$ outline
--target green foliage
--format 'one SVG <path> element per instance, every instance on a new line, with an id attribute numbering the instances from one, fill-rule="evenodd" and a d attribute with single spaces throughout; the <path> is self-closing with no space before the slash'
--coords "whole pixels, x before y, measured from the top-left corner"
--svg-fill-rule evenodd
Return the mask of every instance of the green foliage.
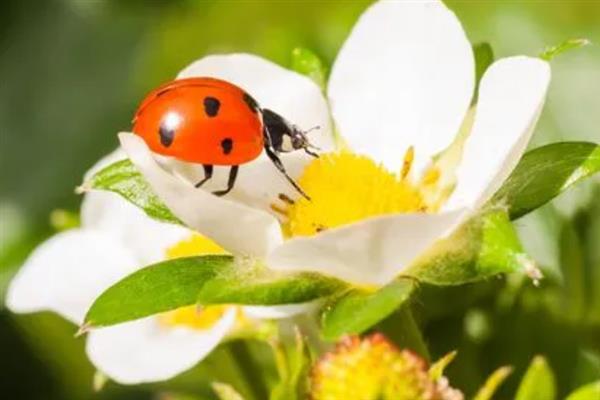
<path id="1" fill-rule="evenodd" d="M 144 268 L 126 277 L 109 288 L 96 299 L 89 310 L 85 318 L 85 327 L 96 327 L 107 326 L 195 304 L 199 290 L 204 283 L 213 277 L 220 271 L 231 266 L 234 262 L 231 256 L 201 256 L 175 259 L 155 264 Z"/>
<path id="2" fill-rule="evenodd" d="M 97 298 L 85 317 L 85 325 L 96 327 L 111 325 L 194 304 L 246 304 L 269 305 L 299 303 L 311 301 L 334 293 L 345 288 L 345 284 L 337 280 L 310 273 L 290 274 L 276 274 L 248 261 L 239 261 L 230 256 L 218 256 L 214 255 L 180 258 L 161 262 L 144 268 L 128 276 L 108 289 Z"/>
<path id="3" fill-rule="evenodd" d="M 214 382 L 211 386 L 214 391 L 217 395 L 220 400 L 244 400 L 243 396 L 236 391 L 233 387 L 227 384 L 218 382 Z"/>
<path id="4" fill-rule="evenodd" d="M 149 216 L 160 221 L 178 224 L 182 224 L 154 193 L 144 178 L 134 165 L 127 159 L 113 163 L 98 172 L 91 178 L 89 182 L 84 182 L 83 190 L 95 189 L 98 190 L 105 190 L 117 193 L 130 202 L 139 207 Z"/>
<path id="5" fill-rule="evenodd" d="M 501 385 L 512 372 L 512 368 L 507 366 L 499 368 L 492 373 L 486 380 L 482 386 L 478 391 L 472 400 L 491 400 L 493 396 Z"/>
<path id="6" fill-rule="evenodd" d="M 344 283 L 335 279 L 322 276 L 318 274 L 310 273 L 287 274 L 274 272 L 259 266 L 253 266 L 247 267 L 233 264 L 227 268 L 221 270 L 219 274 L 206 281 L 199 290 L 197 299 L 199 304 L 222 304 L 226 303 L 256 305 L 269 305 L 286 304 L 307 302 L 330 295 L 347 287 Z"/>
<path id="7" fill-rule="evenodd" d="M 556 398 L 556 384 L 553 372 L 552 371 L 544 357 L 536 356 L 532 361 L 525 375 L 522 379 L 516 395 L 515 400 L 552 400 Z"/>
<path id="8" fill-rule="evenodd" d="M 308 344 L 298 329 L 296 330 L 294 343 L 287 345 L 278 340 L 273 341 L 271 344 L 275 356 L 277 368 L 280 380 L 278 384 L 272 389 L 269 400 L 302 400 L 306 398 L 308 375 L 312 361 L 313 361 Z"/>
<path id="9" fill-rule="evenodd" d="M 50 217 L 50 224 L 54 230 L 58 232 L 78 227 L 80 226 L 80 216 L 73 212 L 66 210 L 60 209 L 56 209 L 51 212 Z"/>
<path id="10" fill-rule="evenodd" d="M 473 99 L 473 103 L 476 103 L 478 96 L 478 90 L 481 79 L 489 66 L 493 63 L 495 59 L 492 47 L 488 42 L 484 42 L 473 45 L 473 51 L 475 62 L 476 86 Z"/>
<path id="11" fill-rule="evenodd" d="M 441 240 L 417 260 L 405 271 L 406 275 L 414 277 L 418 280 L 436 285 L 456 285 L 487 278 L 502 273 L 507 273 L 525 269 L 532 266 L 531 262 L 524 253 L 513 226 L 506 213 L 503 209 L 496 209 L 474 216 L 448 237 Z"/>
<path id="12" fill-rule="evenodd" d="M 548 46 L 544 51 L 540 53 L 539 57 L 547 61 L 551 61 L 555 57 L 565 52 L 572 50 L 591 44 L 590 40 L 583 38 L 578 38 L 574 39 L 569 39 L 557 45 L 552 46 Z"/>
<path id="13" fill-rule="evenodd" d="M 493 197 L 490 204 L 504 204 L 508 209 L 511 219 L 516 219 L 543 205 L 579 181 L 600 171 L 600 146 L 592 143 L 578 142 L 560 142 L 540 147 L 530 151 L 524 155 L 513 172 L 498 192 Z"/>
<path id="14" fill-rule="evenodd" d="M 292 70 L 309 77 L 323 90 L 325 90 L 326 84 L 326 69 L 319 57 L 309 50 L 304 48 L 295 48 L 292 52 L 292 61 L 291 66 Z"/>
<path id="15" fill-rule="evenodd" d="M 387 317 L 402 305 L 409 298 L 415 287 L 415 282 L 410 279 L 401 278 L 373 292 L 357 288 L 350 289 L 346 292 L 332 298 L 323 308 L 321 312 L 321 334 L 327 340 L 334 340 L 346 334 L 358 334 L 363 332 Z"/>
<path id="16" fill-rule="evenodd" d="M 582 387 L 578 389 L 569 395 L 565 400 L 597 400 L 600 396 L 600 379 L 599 381 L 593 382 Z"/>
<path id="17" fill-rule="evenodd" d="M 454 359 L 458 353 L 456 350 L 446 354 L 442 358 L 438 360 L 433 364 L 431 366 L 428 371 L 429 375 L 432 380 L 436 381 L 442 377 L 445 369 Z"/>

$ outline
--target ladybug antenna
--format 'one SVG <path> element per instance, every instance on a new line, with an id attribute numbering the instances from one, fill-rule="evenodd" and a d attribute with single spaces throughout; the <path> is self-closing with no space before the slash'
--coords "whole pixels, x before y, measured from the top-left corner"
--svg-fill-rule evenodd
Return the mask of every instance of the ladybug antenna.
<path id="1" fill-rule="evenodd" d="M 304 130 L 304 134 L 307 134 L 315 130 L 319 130 L 320 128 L 320 126 L 318 125 L 315 126 L 305 131 Z"/>

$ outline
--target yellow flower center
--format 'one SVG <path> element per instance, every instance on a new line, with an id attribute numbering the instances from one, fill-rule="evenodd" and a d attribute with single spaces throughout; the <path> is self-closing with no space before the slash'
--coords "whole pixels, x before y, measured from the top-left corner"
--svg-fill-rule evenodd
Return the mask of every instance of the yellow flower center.
<path id="1" fill-rule="evenodd" d="M 296 202 L 283 198 L 289 205 L 283 211 L 287 217 L 284 227 L 288 236 L 308 236 L 324 230 L 345 225 L 371 217 L 389 214 L 416 212 L 425 212 L 429 210 L 417 186 L 407 179 L 412 161 L 413 154 L 412 149 L 406 154 L 403 169 L 397 173 L 392 173 L 369 158 L 346 151 L 322 155 L 307 166 L 299 180 L 299 184 L 312 199 L 299 198 Z"/>
<path id="2" fill-rule="evenodd" d="M 353 400 L 407 400 L 446 399 L 438 391 L 435 383 L 428 376 L 426 363 L 412 352 L 398 349 L 383 336 L 379 334 L 374 334 L 365 338 L 353 337 L 347 337 L 340 342 L 334 350 L 324 355 L 314 366 L 311 372 L 311 399 L 318 400 L 332 400 L 336 399 Z"/>
<path id="3" fill-rule="evenodd" d="M 159 316 L 159 322 L 166 326 L 182 326 L 194 329 L 203 330 L 211 328 L 224 314 L 232 306 L 222 305 L 203 307 L 192 305 L 164 313 Z M 180 241 L 165 251 L 168 259 L 172 259 L 191 256 L 208 255 L 227 254 L 227 252 L 214 242 L 207 238 L 198 234 L 193 234 L 190 238 Z M 241 310 L 238 309 L 238 315 L 241 319 Z"/>
<path id="4" fill-rule="evenodd" d="M 171 259 L 194 256 L 205 255 L 221 255 L 228 254 L 225 250 L 213 241 L 199 234 L 193 234 L 189 238 L 179 242 L 167 249 L 166 253 L 167 259 Z"/>
<path id="5" fill-rule="evenodd" d="M 217 306 L 202 307 L 192 306 L 184 307 L 159 315 L 159 319 L 162 324 L 169 326 L 181 326 L 201 330 L 205 330 L 211 328 L 223 316 L 230 306 Z"/>

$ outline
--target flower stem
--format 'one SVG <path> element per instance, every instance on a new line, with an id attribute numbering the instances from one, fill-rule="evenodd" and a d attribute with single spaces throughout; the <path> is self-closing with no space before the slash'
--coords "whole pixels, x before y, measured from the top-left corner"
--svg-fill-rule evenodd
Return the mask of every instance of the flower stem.
<path id="1" fill-rule="evenodd" d="M 231 353 L 235 360 L 240 373 L 244 379 L 249 390 L 251 390 L 252 398 L 255 399 L 260 400 L 269 398 L 268 391 L 264 378 L 261 374 L 262 369 L 253 357 L 248 347 L 247 343 L 241 340 L 236 340 L 229 344 Z"/>
<path id="2" fill-rule="evenodd" d="M 410 305 L 404 304 L 397 312 L 387 319 L 380 325 L 380 329 L 386 336 L 392 340 L 399 346 L 403 348 L 409 349 L 417 353 L 427 360 L 430 360 L 430 355 L 420 329 L 411 311 Z"/>

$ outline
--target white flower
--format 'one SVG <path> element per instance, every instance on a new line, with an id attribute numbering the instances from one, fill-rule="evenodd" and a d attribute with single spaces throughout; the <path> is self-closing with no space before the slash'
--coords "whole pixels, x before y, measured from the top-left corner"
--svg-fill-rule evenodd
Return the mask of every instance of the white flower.
<path id="1" fill-rule="evenodd" d="M 474 60 L 470 44 L 457 18 L 440 1 L 380 1 L 371 6 L 361 17 L 341 49 L 333 67 L 328 87 L 328 99 L 337 130 L 351 151 L 371 159 L 323 157 L 322 165 L 306 168 L 310 161 L 303 153 L 284 156 L 282 161 L 313 199 L 312 206 L 299 197 L 265 157 L 241 167 L 239 181 L 231 195 L 221 198 L 192 186 L 202 177 L 201 168 L 154 156 L 139 137 L 128 133 L 120 133 L 121 145 L 161 199 L 188 226 L 209 237 L 232 253 L 263 258 L 271 269 L 316 271 L 361 284 L 385 284 L 399 274 L 438 240 L 447 236 L 478 209 L 499 187 L 512 170 L 525 149 L 543 105 L 550 78 L 549 64 L 539 59 L 522 56 L 500 59 L 489 68 L 482 79 L 472 122 L 468 113 L 474 90 Z M 327 103 L 317 86 L 307 78 L 252 55 L 234 54 L 202 58 L 182 71 L 178 77 L 209 76 L 225 79 L 239 85 L 253 95 L 263 107 L 273 109 L 305 130 L 318 124 L 323 128 L 310 138 L 325 151 L 333 149 Z M 432 158 L 452 144 L 461 129 L 468 135 L 455 160 L 449 166 L 432 162 Z M 388 187 L 381 186 L 380 180 L 389 181 L 378 163 L 400 178 L 389 184 L 397 195 L 387 200 Z M 291 208 L 277 199 L 280 192 L 298 200 Z M 292 229 L 297 224 L 315 226 L 316 235 Z M 427 187 L 434 187 L 438 192 L 435 203 L 424 198 Z M 327 203 L 329 215 L 315 210 Z M 371 177 L 363 171 L 363 163 L 374 171 Z M 312 218 L 317 214 L 327 219 L 328 225 Z M 285 235 L 280 223 L 282 207 L 284 211 Z M 216 185 L 223 187 L 223 172 Z M 351 186 L 361 194 L 354 196 Z M 325 183 L 323 176 L 333 177 Z"/>
<path id="2" fill-rule="evenodd" d="M 23 313 L 50 310 L 79 325 L 83 323 L 84 315 L 96 297 L 111 285 L 143 266 L 163 260 L 177 245 L 190 247 L 190 237 L 197 238 L 192 231 L 181 227 L 152 220 L 140 210 L 115 194 L 107 192 L 90 192 L 84 198 L 81 211 L 82 227 L 57 234 L 42 244 L 31 254 L 9 287 L 6 304 L 14 312 Z M 93 364 L 104 374 L 120 383 L 130 384 L 168 379 L 194 366 L 218 345 L 234 327 L 238 312 L 252 318 L 283 318 L 304 310 L 303 304 L 278 307 L 249 307 L 239 310 L 235 307 L 209 307 L 198 313 L 193 306 L 131 322 L 91 331 L 88 337 L 86 351 Z M 99 162 L 86 176 L 90 176 L 102 167 L 125 157 L 122 152 L 117 151 Z"/>

